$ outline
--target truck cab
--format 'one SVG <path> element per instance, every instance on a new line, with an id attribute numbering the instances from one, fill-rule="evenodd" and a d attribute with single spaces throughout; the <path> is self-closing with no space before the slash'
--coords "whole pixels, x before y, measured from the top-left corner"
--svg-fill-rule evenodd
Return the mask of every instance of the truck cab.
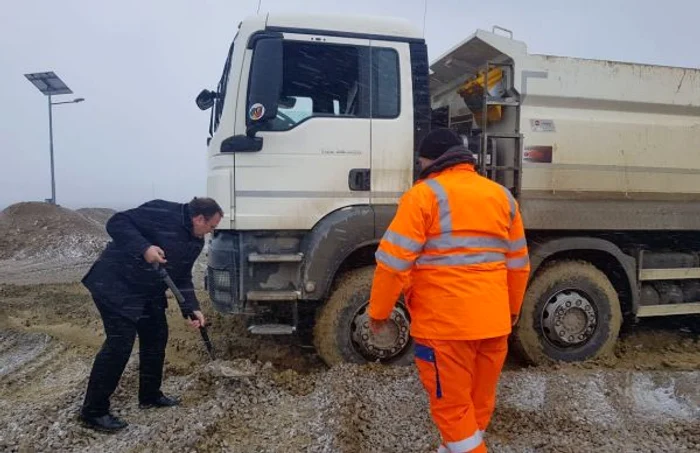
<path id="1" fill-rule="evenodd" d="M 344 273 L 373 265 L 373 252 L 393 216 L 398 198 L 412 185 L 417 170 L 415 151 L 422 135 L 428 131 L 430 118 L 427 51 L 419 31 L 405 21 L 388 19 L 266 15 L 243 21 L 234 39 L 216 92 L 203 91 L 197 101 L 200 108 L 211 108 L 210 134 L 208 145 L 208 194 L 218 201 L 226 213 L 210 244 L 207 283 L 215 307 L 224 313 L 249 315 L 251 333 L 293 334 L 329 296 L 341 266 Z M 409 338 L 405 334 L 402 340 L 407 347 Z"/>

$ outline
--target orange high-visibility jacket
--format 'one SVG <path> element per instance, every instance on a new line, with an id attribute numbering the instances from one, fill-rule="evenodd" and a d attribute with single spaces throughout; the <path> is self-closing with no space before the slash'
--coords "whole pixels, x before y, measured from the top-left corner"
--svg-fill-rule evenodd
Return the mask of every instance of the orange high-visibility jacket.
<path id="1" fill-rule="evenodd" d="M 506 188 L 476 173 L 472 164 L 457 164 L 416 183 L 400 200 L 396 214 L 381 241 L 376 256 L 377 265 L 370 298 L 369 315 L 378 320 L 387 319 L 402 291 L 411 317 L 411 334 L 417 338 L 452 340 L 476 340 L 506 335 L 511 332 L 511 315 L 519 314 L 530 270 L 524 229 L 517 202 Z"/>

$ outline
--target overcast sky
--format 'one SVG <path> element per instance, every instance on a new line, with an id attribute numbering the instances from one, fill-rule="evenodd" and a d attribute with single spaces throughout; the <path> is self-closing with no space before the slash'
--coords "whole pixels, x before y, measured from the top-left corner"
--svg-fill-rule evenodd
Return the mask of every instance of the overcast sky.
<path id="1" fill-rule="evenodd" d="M 197 109 L 193 99 L 202 88 L 215 88 L 228 47 L 240 20 L 256 11 L 259 0 L 125 0 L 115 1 L 73 0 L 4 0 L 0 22 L 0 208 L 19 201 L 40 201 L 50 197 L 50 176 L 47 100 L 22 74 L 54 70 L 75 93 L 58 97 L 56 101 L 85 97 L 85 103 L 54 106 L 54 131 L 57 196 L 59 204 L 73 208 L 88 206 L 128 207 L 154 197 L 183 201 L 206 192 L 205 144 L 209 115 Z M 601 0 L 582 2 L 555 0 L 429 0 L 425 31 L 431 61 L 478 28 L 489 30 L 495 24 L 514 30 L 515 38 L 527 42 L 528 52 L 700 68 L 700 26 L 700 0 Z M 324 1 L 262 0 L 261 12 L 292 12 L 353 13 L 407 17 L 422 29 L 424 0 L 359 0 L 338 2 Z"/>

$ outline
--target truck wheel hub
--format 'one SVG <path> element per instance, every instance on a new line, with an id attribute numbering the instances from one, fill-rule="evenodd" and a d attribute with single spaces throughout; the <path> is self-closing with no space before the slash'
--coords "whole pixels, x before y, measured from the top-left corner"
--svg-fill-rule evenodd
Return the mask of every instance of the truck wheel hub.
<path id="1" fill-rule="evenodd" d="M 597 318 L 595 308 L 587 296 L 579 291 L 570 290 L 557 293 L 547 302 L 542 313 L 542 326 L 545 336 L 554 343 L 561 346 L 575 346 L 587 342 L 592 336 L 597 325 Z"/>
<path id="2" fill-rule="evenodd" d="M 367 313 L 368 304 L 364 304 L 355 314 L 351 328 L 353 345 L 359 353 L 369 361 L 384 361 L 389 360 L 401 354 L 408 344 L 410 339 L 409 330 L 409 320 L 403 308 L 398 306 L 394 308 L 382 332 L 377 335 L 373 335 L 370 330 L 369 317 Z"/>

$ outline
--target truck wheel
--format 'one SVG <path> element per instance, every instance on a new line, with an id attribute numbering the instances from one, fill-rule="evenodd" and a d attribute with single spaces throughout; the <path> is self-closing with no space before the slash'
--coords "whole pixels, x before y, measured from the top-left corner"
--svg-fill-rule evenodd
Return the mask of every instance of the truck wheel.
<path id="1" fill-rule="evenodd" d="M 561 261 L 548 266 L 536 276 L 529 286 L 524 299 L 520 319 L 514 330 L 514 346 L 525 359 L 535 364 L 544 364 L 556 361 L 576 362 L 603 357 L 613 351 L 622 322 L 622 315 L 617 292 L 605 274 L 591 264 L 580 261 Z"/>
<path id="2" fill-rule="evenodd" d="M 314 345 L 318 354 L 328 366 L 346 362 L 355 363 L 377 362 L 394 365 L 406 365 L 413 362 L 413 342 L 410 336 L 410 320 L 402 299 L 397 303 L 390 317 L 389 331 L 385 338 L 370 341 L 369 330 L 369 319 L 367 312 L 375 266 L 368 266 L 347 272 L 341 277 L 326 304 L 319 309 L 314 329 Z"/>

